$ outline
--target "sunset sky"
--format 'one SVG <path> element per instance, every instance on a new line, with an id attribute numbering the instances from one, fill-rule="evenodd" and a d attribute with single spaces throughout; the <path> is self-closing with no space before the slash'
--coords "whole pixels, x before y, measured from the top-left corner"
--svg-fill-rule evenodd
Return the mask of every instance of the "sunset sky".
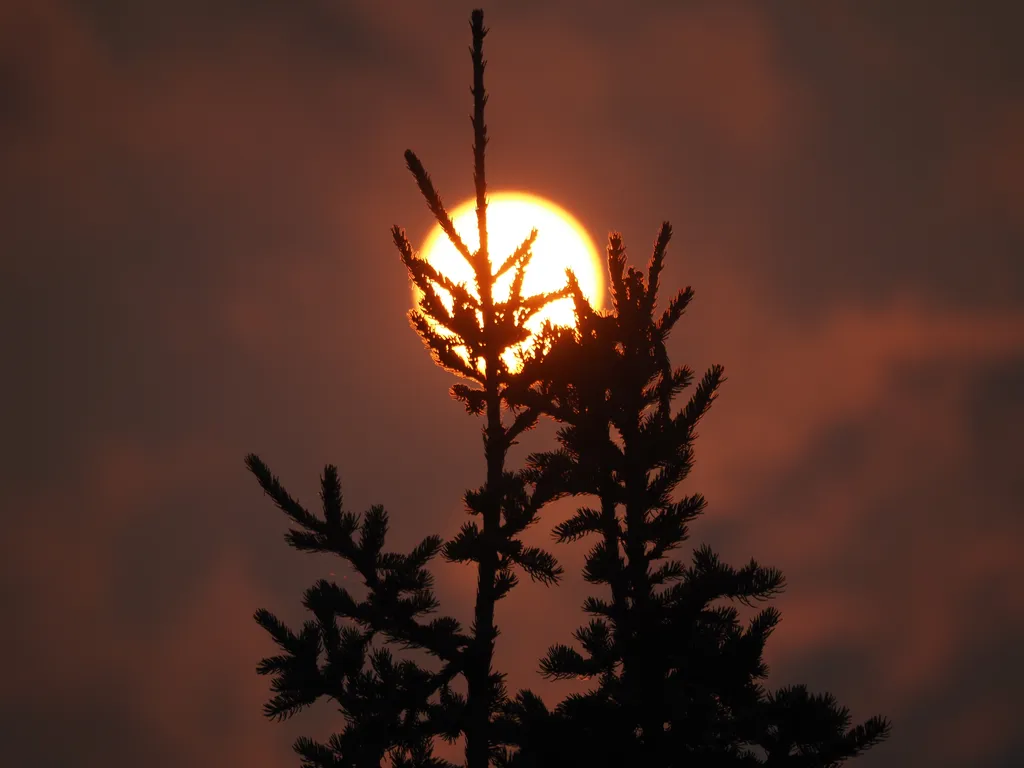
<path id="1" fill-rule="evenodd" d="M 242 464 L 255 451 L 311 506 L 324 463 L 338 464 L 349 509 L 385 504 L 395 525 L 390 546 L 405 547 L 429 533 L 453 534 L 464 519 L 460 494 L 484 480 L 479 423 L 446 394 L 453 379 L 434 365 L 406 320 L 411 290 L 388 229 L 399 223 L 418 246 L 433 223 L 401 156 L 414 148 L 452 206 L 472 195 L 469 3 L 225 0 L 6 0 L 0 4 L 0 297 L 3 548 L 0 552 L 0 751 L 3 765 L 42 768 L 297 767 L 289 746 L 298 734 L 325 738 L 340 719 L 327 704 L 279 725 L 260 715 L 270 687 L 254 666 L 275 647 L 251 617 L 258 607 L 298 622 L 302 589 L 342 565 L 292 551 L 281 538 L 288 525 Z M 1024 4 L 991 0 L 577 3 L 524 0 L 486 5 L 491 189 L 531 191 L 568 209 L 603 249 L 609 229 L 621 230 L 634 262 L 645 263 L 662 220 L 676 229 L 663 280 L 666 291 L 693 284 L 697 296 L 671 342 L 675 364 L 723 364 L 728 378 L 696 441 L 697 465 L 684 491 L 704 493 L 710 506 L 692 533 L 735 564 L 753 557 L 786 573 L 781 624 L 767 650 L 774 686 L 798 682 L 834 693 L 859 721 L 879 712 L 893 719 L 893 738 L 850 766 L 1012 767 L 1024 752 L 1019 696 L 1024 687 L 1024 453 Z M 539 657 L 581 622 L 583 547 L 554 548 L 569 575 L 558 589 L 526 582 L 499 607 L 498 664 L 518 686 L 558 695 L 535 674 Z M 436 563 L 437 587 L 447 612 L 466 618 L 476 580 L 469 568 Z M 530 538 L 539 543 L 572 508 L 560 502 Z M 551 428 L 540 429 L 513 456 L 549 445 Z"/>

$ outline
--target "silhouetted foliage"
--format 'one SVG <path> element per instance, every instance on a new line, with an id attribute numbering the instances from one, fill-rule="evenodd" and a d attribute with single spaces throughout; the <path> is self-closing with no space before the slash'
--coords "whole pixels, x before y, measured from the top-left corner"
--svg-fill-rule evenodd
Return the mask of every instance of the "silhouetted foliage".
<path id="1" fill-rule="evenodd" d="M 664 342 L 693 295 L 688 287 L 657 314 L 658 281 L 672 230 L 664 224 L 646 275 L 627 267 L 620 237 L 612 234 L 608 254 L 613 306 L 606 314 L 591 308 L 570 271 L 563 292 L 523 297 L 522 286 L 536 230 L 495 268 L 488 250 L 485 160 L 483 13 L 472 12 L 474 174 L 480 247 L 472 252 L 460 238 L 433 182 L 414 152 L 406 151 L 406 162 L 435 219 L 474 271 L 474 287 L 453 283 L 416 254 L 402 229 L 393 227 L 393 239 L 421 299 L 409 319 L 437 364 L 463 379 L 450 390 L 472 415 L 483 417 L 486 478 L 463 497 L 471 519 L 448 542 L 431 535 L 407 553 L 387 551 L 388 514 L 377 506 L 360 515 L 345 510 L 337 468 L 328 465 L 321 479 L 322 518 L 296 502 L 256 454 L 245 459 L 263 489 L 296 525 L 285 537 L 299 551 L 330 553 L 348 561 L 367 588 L 362 600 L 332 581 L 320 580 L 305 592 L 303 604 L 313 617 L 296 633 L 265 609 L 254 616 L 282 650 L 261 662 L 257 672 L 274 677 L 265 715 L 284 720 L 323 697 L 336 701 L 346 725 L 325 744 L 301 737 L 294 746 L 305 768 L 376 768 L 384 762 L 404 768 L 439 768 L 452 765 L 432 754 L 436 739 L 466 738 L 466 766 L 722 766 L 745 765 L 832 766 L 886 737 L 889 723 L 877 717 L 851 729 L 849 713 L 829 696 L 811 696 L 803 686 L 766 692 L 763 647 L 780 614 L 764 608 L 743 625 L 735 605 L 763 602 L 783 589 L 782 574 L 752 561 L 739 569 L 725 565 L 708 547 L 697 547 L 688 563 L 666 557 L 688 539 L 688 525 L 705 510 L 702 496 L 675 497 L 674 491 L 692 468 L 694 431 L 723 380 L 720 366 L 706 372 L 683 409 L 672 411 L 674 398 L 693 383 L 690 369 L 671 367 Z M 582 577 L 610 589 L 610 598 L 590 597 L 583 606 L 593 619 L 574 634 L 580 648 L 554 644 L 540 666 L 547 678 L 595 677 L 594 691 L 570 697 L 552 709 L 528 689 L 509 698 L 503 674 L 493 669 L 496 603 L 517 585 L 516 569 L 549 586 L 563 574 L 552 554 L 524 544 L 520 537 L 546 503 L 566 495 L 594 497 L 598 507 L 583 507 L 553 531 L 559 543 L 596 535 Z M 478 574 L 473 624 L 467 631 L 452 617 L 432 617 L 438 606 L 427 565 L 440 553 L 447 562 L 472 564 Z M 579 322 L 574 329 L 545 327 L 515 371 L 504 356 L 531 336 L 524 324 L 549 302 L 571 295 Z M 513 472 L 506 465 L 508 449 L 544 415 L 559 423 L 558 449 L 529 456 L 526 468 Z M 434 659 L 434 668 L 390 653 L 390 644 Z M 493 284 L 514 269 L 510 296 L 497 301 Z M 452 687 L 459 677 L 465 682 L 465 696 Z"/>
<path id="2" fill-rule="evenodd" d="M 540 666 L 547 678 L 595 677 L 599 684 L 588 694 L 571 696 L 551 713 L 527 691 L 505 712 L 522 747 L 508 765 L 749 765 L 832 766 L 860 753 L 887 736 L 890 724 L 879 716 L 851 729 L 849 713 L 829 695 L 814 696 L 803 685 L 768 693 L 760 683 L 769 673 L 762 657 L 765 642 L 781 617 L 773 607 L 760 610 L 743 626 L 736 605 L 753 606 L 778 594 L 785 584 L 781 573 L 752 561 L 737 569 L 725 564 L 707 545 L 695 548 L 688 563 L 666 557 L 688 540 L 690 523 L 705 511 L 705 499 L 698 494 L 679 497 L 673 492 L 692 468 L 695 428 L 715 398 L 724 375 L 720 365 L 706 371 L 681 409 L 673 410 L 673 400 L 694 381 L 689 367 L 671 367 L 665 340 L 693 297 L 691 288 L 679 291 L 659 313 L 656 298 L 672 227 L 663 224 L 645 275 L 627 264 L 621 237 L 615 232 L 609 238 L 608 267 L 613 305 L 610 313 L 595 312 L 569 274 L 577 321 L 575 329 L 548 328 L 508 396 L 510 401 L 551 416 L 560 424 L 557 450 L 531 455 L 527 476 L 546 496 L 585 495 L 598 499 L 598 507 L 583 507 L 553 530 L 560 543 L 594 535 L 598 540 L 587 556 L 583 576 L 588 582 L 608 586 L 611 599 L 589 597 L 582 608 L 594 618 L 574 634 L 580 649 L 562 644 L 552 646 Z"/>
<path id="3" fill-rule="evenodd" d="M 269 717 L 287 717 L 324 695 L 337 701 L 348 722 L 344 731 L 325 745 L 302 739 L 295 746 L 308 766 L 377 766 L 386 755 L 396 766 L 446 766 L 430 752 L 434 736 L 453 740 L 465 734 L 467 764 L 482 767 L 502 751 L 502 738 L 492 727 L 493 718 L 507 702 L 503 675 L 491 668 L 495 641 L 494 604 L 517 585 L 516 567 L 546 585 L 557 582 L 563 572 L 549 552 L 524 545 L 518 535 L 536 521 L 543 498 L 535 496 L 525 474 L 506 470 L 506 453 L 519 435 L 536 424 L 538 413 L 516 405 L 503 419 L 504 394 L 516 376 L 502 356 L 530 336 L 524 324 L 551 301 L 568 296 L 568 290 L 537 296 L 522 296 L 522 286 L 536 230 L 495 269 L 488 250 L 485 157 L 486 141 L 482 11 L 472 12 L 474 171 L 480 246 L 472 252 L 460 238 L 428 173 L 414 152 L 406 151 L 406 163 L 439 225 L 474 270 L 475 291 L 447 279 L 417 255 L 402 229 L 394 227 L 393 239 L 422 300 L 409 319 L 437 363 L 465 380 L 451 387 L 452 396 L 462 401 L 470 414 L 484 417 L 485 482 L 464 495 L 467 511 L 480 520 L 467 522 L 449 542 L 430 536 L 408 555 L 383 551 L 388 516 L 378 507 L 359 517 L 343 510 L 336 468 L 328 466 L 323 478 L 324 519 L 313 516 L 292 499 L 257 456 L 247 458 L 262 487 L 303 530 L 292 530 L 286 539 L 299 550 L 335 553 L 353 564 L 369 590 L 361 603 L 335 584 L 322 580 L 306 593 L 305 604 L 315 617 L 295 636 L 265 610 L 255 616 L 286 653 L 264 661 L 258 671 L 274 675 L 274 697 L 265 710 Z M 478 571 L 473 625 L 467 633 L 451 617 L 426 621 L 423 617 L 438 607 L 425 566 L 439 551 L 448 562 L 473 563 Z M 429 671 L 413 661 L 396 662 L 388 652 L 370 646 L 376 638 L 427 652 L 443 663 L 439 671 Z M 514 269 L 510 297 L 497 301 L 492 293 L 496 279 Z M 455 692 L 450 685 L 458 675 L 466 679 L 466 697 Z M 336 619 L 348 619 L 352 626 L 339 631 Z M 442 292 L 452 299 L 448 310 Z"/>

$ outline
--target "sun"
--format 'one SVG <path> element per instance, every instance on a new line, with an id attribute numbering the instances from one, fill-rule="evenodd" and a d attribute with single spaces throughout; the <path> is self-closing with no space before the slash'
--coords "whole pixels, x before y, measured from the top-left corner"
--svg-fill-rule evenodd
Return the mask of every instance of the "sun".
<path id="1" fill-rule="evenodd" d="M 572 269 L 585 296 L 595 308 L 600 308 L 604 288 L 600 258 L 592 239 L 580 223 L 566 210 L 549 200 L 524 192 L 500 192 L 488 194 L 487 223 L 490 256 L 494 271 L 526 238 L 532 229 L 539 231 L 533 247 L 533 257 L 526 271 L 523 284 L 523 297 L 559 290 L 566 284 L 566 268 Z M 456 283 L 462 283 L 476 296 L 473 270 L 436 224 L 425 240 L 419 255 L 430 263 L 436 270 Z M 470 199 L 450 211 L 454 227 L 471 252 L 479 247 L 475 199 Z M 547 320 L 554 325 L 572 326 L 576 323 L 572 300 L 567 298 L 553 302 L 527 322 L 526 327 L 535 334 Z M 494 289 L 495 302 L 508 299 L 513 276 L 511 269 L 496 282 Z M 510 350 L 503 358 L 512 371 L 520 367 L 514 350 Z M 448 308 L 452 307 L 451 298 L 442 290 L 440 294 Z M 414 301 L 417 306 L 422 293 L 414 286 Z M 532 344 L 532 336 L 524 345 Z"/>

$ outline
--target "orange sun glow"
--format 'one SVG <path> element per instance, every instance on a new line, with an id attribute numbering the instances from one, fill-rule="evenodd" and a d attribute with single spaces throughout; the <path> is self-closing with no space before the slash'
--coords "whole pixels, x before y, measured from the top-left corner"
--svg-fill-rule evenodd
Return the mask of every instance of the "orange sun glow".
<path id="1" fill-rule="evenodd" d="M 521 191 L 488 194 L 487 223 L 490 256 L 493 271 L 526 239 L 532 229 L 538 230 L 531 261 L 524 276 L 523 297 L 559 290 L 566 284 L 565 269 L 572 269 L 583 293 L 595 308 L 600 308 L 603 291 L 603 267 L 593 241 L 579 222 L 564 209 L 548 200 Z M 419 255 L 430 263 L 436 270 L 456 283 L 462 283 L 476 296 L 473 270 L 436 224 L 427 237 Z M 455 229 L 471 252 L 479 247 L 475 203 L 475 199 L 464 202 L 450 212 Z M 553 302 L 526 323 L 526 328 L 535 333 L 548 320 L 555 325 L 571 326 L 576 323 L 572 300 L 567 298 Z M 496 301 L 507 300 L 515 270 L 509 270 L 495 283 L 494 296 Z M 503 358 L 512 371 L 519 367 L 515 350 L 509 350 Z M 449 310 L 452 305 L 451 297 L 441 289 L 440 294 Z M 414 300 L 418 306 L 421 293 L 414 287 Z"/>

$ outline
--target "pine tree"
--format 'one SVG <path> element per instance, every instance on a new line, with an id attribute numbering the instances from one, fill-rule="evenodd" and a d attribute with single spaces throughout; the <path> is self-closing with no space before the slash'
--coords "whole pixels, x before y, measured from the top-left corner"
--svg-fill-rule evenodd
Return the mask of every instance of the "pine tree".
<path id="1" fill-rule="evenodd" d="M 509 400 L 557 419 L 559 449 L 530 456 L 529 478 L 546 496 L 587 495 L 600 502 L 597 508 L 583 507 L 553 530 L 559 543 L 594 535 L 598 540 L 586 557 L 585 580 L 608 587 L 611 598 L 589 597 L 582 608 L 594 618 L 574 634 L 581 650 L 562 644 L 553 646 L 540 665 L 547 678 L 598 678 L 598 686 L 588 694 L 571 696 L 550 713 L 537 696 L 524 691 L 505 709 L 511 730 L 521 727 L 519 752 L 509 765 L 676 766 L 835 766 L 887 737 L 890 723 L 879 716 L 851 729 L 849 712 L 830 695 L 814 696 L 802 685 L 767 693 L 761 682 L 769 672 L 762 658 L 765 642 L 781 616 L 772 606 L 759 611 L 743 627 L 736 605 L 754 606 L 778 594 L 785 584 L 781 573 L 752 561 L 738 569 L 725 564 L 707 545 L 695 548 L 689 563 L 667 557 L 689 539 L 689 524 L 705 511 L 706 501 L 699 493 L 680 497 L 674 492 L 693 467 L 695 428 L 715 398 L 724 373 L 716 364 L 703 375 L 685 406 L 673 411 L 673 400 L 694 381 L 691 369 L 670 365 L 665 341 L 694 295 L 689 287 L 676 294 L 660 314 L 656 298 L 672 227 L 666 222 L 660 230 L 646 274 L 626 265 L 625 249 L 617 232 L 609 236 L 608 267 L 613 305 L 607 314 L 593 310 L 570 273 L 569 277 L 577 318 L 576 329 L 548 329 L 509 395 Z"/>
<path id="2" fill-rule="evenodd" d="M 346 726 L 325 744 L 301 737 L 294 746 L 307 768 L 377 768 L 384 761 L 403 768 L 441 768 L 451 764 L 433 755 L 435 740 L 465 737 L 467 768 L 585 765 L 614 766 L 836 765 L 887 736 L 889 723 L 876 717 L 851 730 L 849 714 L 829 696 L 811 696 L 803 686 L 766 693 L 763 646 L 780 615 L 771 607 L 760 612 L 743 627 L 732 601 L 748 605 L 768 599 L 783 588 L 781 573 L 752 562 L 737 570 L 726 565 L 706 546 L 696 549 L 689 565 L 665 557 L 687 540 L 688 526 L 706 506 L 699 494 L 675 500 L 673 492 L 691 469 L 695 427 L 715 397 L 723 372 L 715 366 L 700 381 L 686 407 L 673 414 L 672 399 L 692 383 L 692 371 L 670 365 L 664 341 L 693 295 L 687 288 L 656 318 L 656 299 L 670 228 L 664 225 L 646 276 L 627 266 L 620 237 L 613 235 L 608 255 L 614 308 L 603 314 L 590 307 L 570 271 L 566 290 L 540 296 L 521 296 L 536 230 L 495 268 L 488 249 L 485 161 L 483 14 L 472 12 L 474 176 L 480 246 L 472 252 L 460 238 L 434 185 L 415 154 L 406 151 L 406 163 L 437 222 L 474 271 L 474 286 L 455 284 L 418 257 L 401 228 L 393 228 L 393 241 L 422 300 L 409 319 L 437 364 L 461 378 L 450 393 L 483 421 L 486 478 L 463 498 L 473 517 L 449 542 L 431 535 L 406 554 L 385 550 L 389 515 L 378 505 L 361 515 L 345 510 L 337 468 L 328 465 L 321 478 L 322 516 L 314 515 L 291 496 L 256 454 L 245 459 L 263 489 L 296 525 L 285 537 L 299 551 L 331 553 L 349 562 L 367 588 L 362 600 L 332 581 L 320 580 L 305 592 L 303 603 L 312 616 L 296 633 L 265 609 L 254 616 L 282 651 L 260 662 L 258 673 L 273 676 L 266 716 L 284 720 L 324 697 L 337 703 Z M 597 535 L 582 576 L 610 588 L 611 599 L 591 597 L 583 608 L 595 618 L 575 634 L 583 650 L 554 645 L 540 667 L 547 677 L 595 677 L 595 691 L 571 697 L 552 709 L 528 690 L 509 698 L 503 674 L 493 669 L 496 603 L 517 584 L 516 568 L 544 584 L 556 584 L 563 572 L 550 552 L 524 545 L 520 537 L 547 502 L 564 495 L 589 495 L 599 500 L 599 509 L 583 508 L 554 531 L 559 542 Z M 448 562 L 473 564 L 478 575 L 473 624 L 467 632 L 452 616 L 430 617 L 439 608 L 427 566 L 440 553 Z M 517 370 L 509 368 L 506 353 L 531 337 L 524 324 L 551 301 L 571 295 L 579 321 L 574 329 L 546 327 Z M 543 415 L 560 422 L 559 449 L 532 455 L 523 470 L 506 467 L 508 448 Z M 511 270 L 514 278 L 508 299 L 495 298 L 494 283 Z M 430 665 L 391 654 L 389 644 L 433 658 Z M 464 681 L 465 696 L 452 685 Z"/>
<path id="3" fill-rule="evenodd" d="M 491 666 L 497 632 L 494 617 L 495 604 L 517 584 L 516 566 L 541 583 L 555 584 L 563 572 L 549 552 L 524 545 L 519 535 L 534 522 L 546 499 L 527 483 L 528 475 L 507 470 L 506 455 L 518 436 L 535 425 L 539 414 L 531 408 L 505 405 L 507 389 L 517 376 L 505 357 L 531 336 L 524 325 L 550 302 L 568 296 L 568 290 L 524 297 L 521 291 L 537 230 L 495 268 L 488 248 L 485 161 L 486 142 L 482 10 L 472 12 L 474 171 L 479 248 L 471 252 L 458 233 L 428 173 L 413 151 L 405 152 L 406 163 L 438 224 L 474 271 L 474 289 L 452 282 L 415 253 L 402 228 L 392 228 L 393 240 L 422 300 L 409 318 L 437 364 L 461 378 L 450 390 L 471 414 L 484 417 L 485 482 L 464 495 L 467 510 L 481 522 L 467 521 L 455 537 L 443 544 L 439 536 L 428 537 L 407 555 L 384 550 L 389 517 L 379 506 L 359 517 L 343 509 L 337 469 L 329 465 L 322 476 L 323 519 L 313 515 L 292 498 L 257 455 L 246 460 L 264 490 L 301 529 L 290 530 L 285 539 L 299 551 L 330 552 L 350 562 L 365 583 L 369 594 L 362 602 L 334 583 L 322 579 L 305 593 L 304 605 L 315 617 L 294 634 L 267 610 L 255 616 L 285 653 L 262 661 L 257 671 L 272 676 L 275 696 L 264 709 L 268 717 L 287 718 L 322 696 L 336 700 L 348 724 L 325 745 L 301 738 L 294 747 L 309 767 L 376 766 L 386 757 L 399 767 L 448 765 L 432 755 L 432 739 L 465 736 L 467 767 L 482 768 L 505 755 L 509 738 L 494 730 L 494 717 L 508 705 L 504 677 Z M 448 562 L 474 564 L 478 573 L 473 625 L 466 633 L 452 617 L 423 619 L 438 607 L 427 565 L 440 552 Z M 430 670 L 412 660 L 396 661 L 387 649 L 372 644 L 376 639 L 425 652 L 441 662 L 440 670 Z M 513 277 L 508 299 L 494 297 L 494 282 L 511 270 Z M 466 681 L 465 697 L 451 688 L 458 676 Z M 351 623 L 339 631 L 337 619 Z"/>

